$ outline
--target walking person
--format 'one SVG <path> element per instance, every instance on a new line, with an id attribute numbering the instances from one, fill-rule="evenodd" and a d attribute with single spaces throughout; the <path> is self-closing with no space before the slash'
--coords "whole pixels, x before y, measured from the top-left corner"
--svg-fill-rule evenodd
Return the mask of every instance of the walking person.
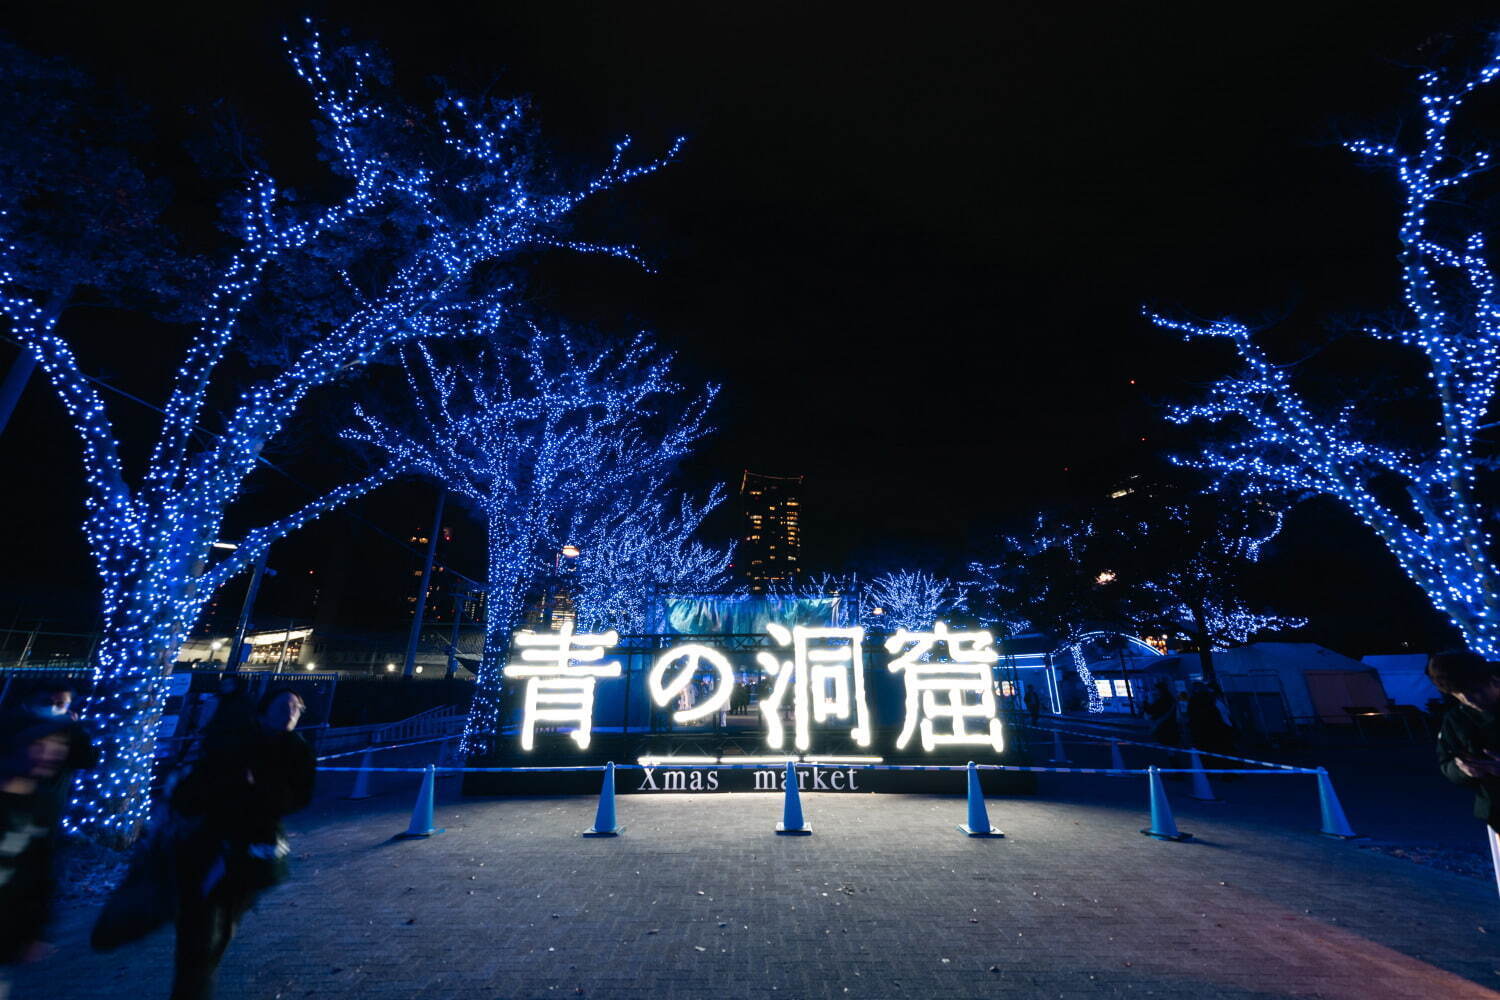
<path id="1" fill-rule="evenodd" d="M 1036 727 L 1039 722 L 1040 707 L 1041 703 L 1040 698 L 1034 687 L 1028 685 L 1024 697 L 1024 704 L 1029 714 L 1032 726 Z"/>
<path id="2" fill-rule="evenodd" d="M 1195 682 L 1188 703 L 1188 727 L 1192 747 L 1211 754 L 1226 754 L 1233 751 L 1235 744 L 1234 729 L 1227 723 L 1214 689 L 1201 682 Z M 1207 766 L 1216 766 L 1217 757 L 1206 762 Z"/>
<path id="3" fill-rule="evenodd" d="M 225 724 L 206 735 L 202 755 L 190 774 L 175 786 L 170 800 L 173 810 L 198 826 L 180 842 L 176 865 L 178 904 L 173 1000 L 203 1000 L 212 996 L 216 970 L 241 918 L 262 892 L 288 878 L 288 847 L 281 821 L 285 816 L 306 806 L 312 797 L 316 761 L 309 745 L 294 730 L 305 706 L 297 693 L 281 688 L 267 693 L 250 721 L 223 719 Z"/>
<path id="4" fill-rule="evenodd" d="M 1439 768 L 1450 781 L 1473 790 L 1475 794 L 1474 814 L 1493 831 L 1500 832 L 1500 663 L 1488 662 L 1478 655 L 1464 651 L 1435 654 L 1429 658 L 1425 672 L 1436 688 L 1458 702 L 1448 708 L 1443 718 L 1437 741 Z"/>
<path id="5" fill-rule="evenodd" d="M 54 835 L 61 807 L 51 785 L 65 771 L 69 753 L 69 726 L 66 718 L 40 719 L 25 729 L 8 729 L 0 749 L 0 965 L 7 966 L 39 959 L 49 950 L 41 937 L 49 917 L 54 887 Z M 0 970 L 0 1000 L 10 995 L 8 975 Z"/>

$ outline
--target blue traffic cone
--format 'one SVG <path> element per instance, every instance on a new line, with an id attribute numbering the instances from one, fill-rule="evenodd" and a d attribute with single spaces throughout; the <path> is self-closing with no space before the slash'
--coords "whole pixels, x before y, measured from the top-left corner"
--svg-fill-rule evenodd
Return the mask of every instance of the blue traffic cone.
<path id="1" fill-rule="evenodd" d="M 581 834 L 585 837 L 616 837 L 622 830 L 616 825 L 615 804 L 615 764 L 611 761 L 605 765 L 599 802 L 593 826 Z"/>
<path id="2" fill-rule="evenodd" d="M 1125 770 L 1125 767 L 1120 746 L 1117 740 L 1111 740 L 1110 746 L 1111 756 L 1111 769 L 1119 771 Z"/>
<path id="3" fill-rule="evenodd" d="M 371 797 L 369 789 L 370 769 L 372 762 L 373 749 L 367 748 L 361 756 L 359 768 L 355 775 L 354 782 L 351 792 L 343 798 L 349 800 L 361 800 Z"/>
<path id="4" fill-rule="evenodd" d="M 1054 763 L 1068 764 L 1070 761 L 1066 755 L 1059 731 L 1053 730 L 1053 756 L 1050 761 Z"/>
<path id="5" fill-rule="evenodd" d="M 775 833 L 785 835 L 810 835 L 812 832 L 810 824 L 805 823 L 801 807 L 797 776 L 794 761 L 788 760 L 786 764 L 784 808 L 784 820 L 776 825 Z"/>
<path id="6" fill-rule="evenodd" d="M 1321 833 L 1326 836 L 1345 839 L 1354 838 L 1358 836 L 1352 829 L 1345 816 L 1326 769 L 1319 767 L 1317 771 L 1319 787 L 1321 819 Z"/>
<path id="7" fill-rule="evenodd" d="M 1190 764 L 1192 769 L 1190 797 L 1202 802 L 1220 802 L 1215 796 L 1202 763 L 1199 752 L 1192 748 L 1189 752 Z"/>
<path id="8" fill-rule="evenodd" d="M 969 761 L 967 767 L 967 789 L 968 823 L 957 827 L 961 831 L 971 837 L 1004 837 L 1003 832 L 991 825 L 989 820 L 977 769 L 975 762 Z"/>
<path id="9" fill-rule="evenodd" d="M 1145 835 L 1159 839 L 1179 841 L 1189 839 L 1192 835 L 1180 832 L 1176 826 L 1160 776 L 1159 770 L 1155 765 L 1148 767 L 1148 774 L 1151 823 L 1150 827 L 1141 831 Z"/>
<path id="10" fill-rule="evenodd" d="M 434 765 L 428 765 L 424 772 L 423 777 L 408 829 L 405 833 L 397 835 L 397 839 L 408 839 L 425 838 L 445 831 L 433 827 L 434 817 L 435 770 Z"/>

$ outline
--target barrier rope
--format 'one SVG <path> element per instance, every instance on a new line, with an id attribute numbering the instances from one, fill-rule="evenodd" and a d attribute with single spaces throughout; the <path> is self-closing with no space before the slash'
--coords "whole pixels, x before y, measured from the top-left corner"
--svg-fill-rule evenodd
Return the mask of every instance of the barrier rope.
<path id="1" fill-rule="evenodd" d="M 456 733 L 452 735 L 436 737 L 413 741 L 408 743 L 366 747 L 355 750 L 319 756 L 315 759 L 321 761 L 338 759 L 370 753 L 380 752 L 439 742 L 444 742 L 460 738 Z"/>
<path id="2" fill-rule="evenodd" d="M 1100 745 L 1110 742 L 1126 745 L 1156 749 L 1179 754 L 1191 753 L 1195 752 L 1204 757 L 1211 757 L 1256 765 L 1260 767 L 1300 773 L 1309 769 L 1204 750 L 1193 747 L 1180 747 L 1126 739 L 1075 730 L 1024 723 L 1014 723 L 1024 728 L 1050 733 L 1060 733 L 1083 737 L 1092 741 L 1094 745 Z M 1238 773 L 1233 771 L 1217 770 L 1209 773 Z M 1163 769 L 1161 773 L 1173 773 Z"/>
<path id="3" fill-rule="evenodd" d="M 921 772 L 961 772 L 967 770 L 967 765 L 896 765 L 892 764 L 793 762 L 793 767 L 824 767 L 834 770 Z M 976 770 L 1049 773 L 1070 773 L 1121 776 L 1142 776 L 1150 773 L 1150 768 L 1130 769 L 1055 767 L 1017 765 L 976 764 Z M 433 767 L 434 773 L 534 773 L 603 772 L 606 765 L 571 765 L 563 766 L 468 767 Z M 785 763 L 762 764 L 661 763 L 652 765 L 630 764 L 615 764 L 615 770 L 665 769 L 670 770 L 767 770 L 785 768 Z M 1262 769 L 1194 769 L 1156 768 L 1158 774 L 1261 775 L 1280 773 L 1317 775 L 1318 769 L 1281 766 L 1273 771 Z M 426 773 L 428 767 L 364 767 L 320 766 L 318 770 L 328 772 Z"/>

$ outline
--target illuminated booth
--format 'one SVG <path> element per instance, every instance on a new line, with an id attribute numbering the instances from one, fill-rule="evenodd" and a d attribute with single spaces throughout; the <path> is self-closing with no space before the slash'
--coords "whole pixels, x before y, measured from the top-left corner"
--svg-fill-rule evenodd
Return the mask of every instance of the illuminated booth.
<path id="1" fill-rule="evenodd" d="M 804 790 L 852 791 L 954 790 L 952 773 L 872 769 L 859 766 L 1024 762 L 1019 730 L 1007 725 L 1009 675 L 989 633 L 935 623 L 930 629 L 880 631 L 850 623 L 850 603 L 841 598 L 696 597 L 663 599 L 656 608 L 648 635 L 577 634 L 570 623 L 553 632 L 517 632 L 504 672 L 501 725 L 492 754 L 469 760 L 474 767 L 553 767 L 613 762 L 641 767 L 620 772 L 619 792 L 695 792 L 768 791 L 780 789 L 788 758 L 802 762 Z M 464 788 L 470 795 L 597 791 L 598 772 L 469 773 Z M 1030 791 L 1029 774 L 986 772 L 985 785 L 993 791 Z"/>

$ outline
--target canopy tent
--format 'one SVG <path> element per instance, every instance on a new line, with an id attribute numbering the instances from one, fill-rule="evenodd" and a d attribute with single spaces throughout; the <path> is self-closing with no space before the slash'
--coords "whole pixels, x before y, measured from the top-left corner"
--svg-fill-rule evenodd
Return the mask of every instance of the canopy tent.
<path id="1" fill-rule="evenodd" d="M 1425 672 L 1427 658 L 1425 654 L 1366 655 L 1362 662 L 1378 671 L 1388 697 L 1397 705 L 1407 705 L 1425 709 L 1429 701 L 1442 701 L 1443 697 L 1428 678 Z"/>

